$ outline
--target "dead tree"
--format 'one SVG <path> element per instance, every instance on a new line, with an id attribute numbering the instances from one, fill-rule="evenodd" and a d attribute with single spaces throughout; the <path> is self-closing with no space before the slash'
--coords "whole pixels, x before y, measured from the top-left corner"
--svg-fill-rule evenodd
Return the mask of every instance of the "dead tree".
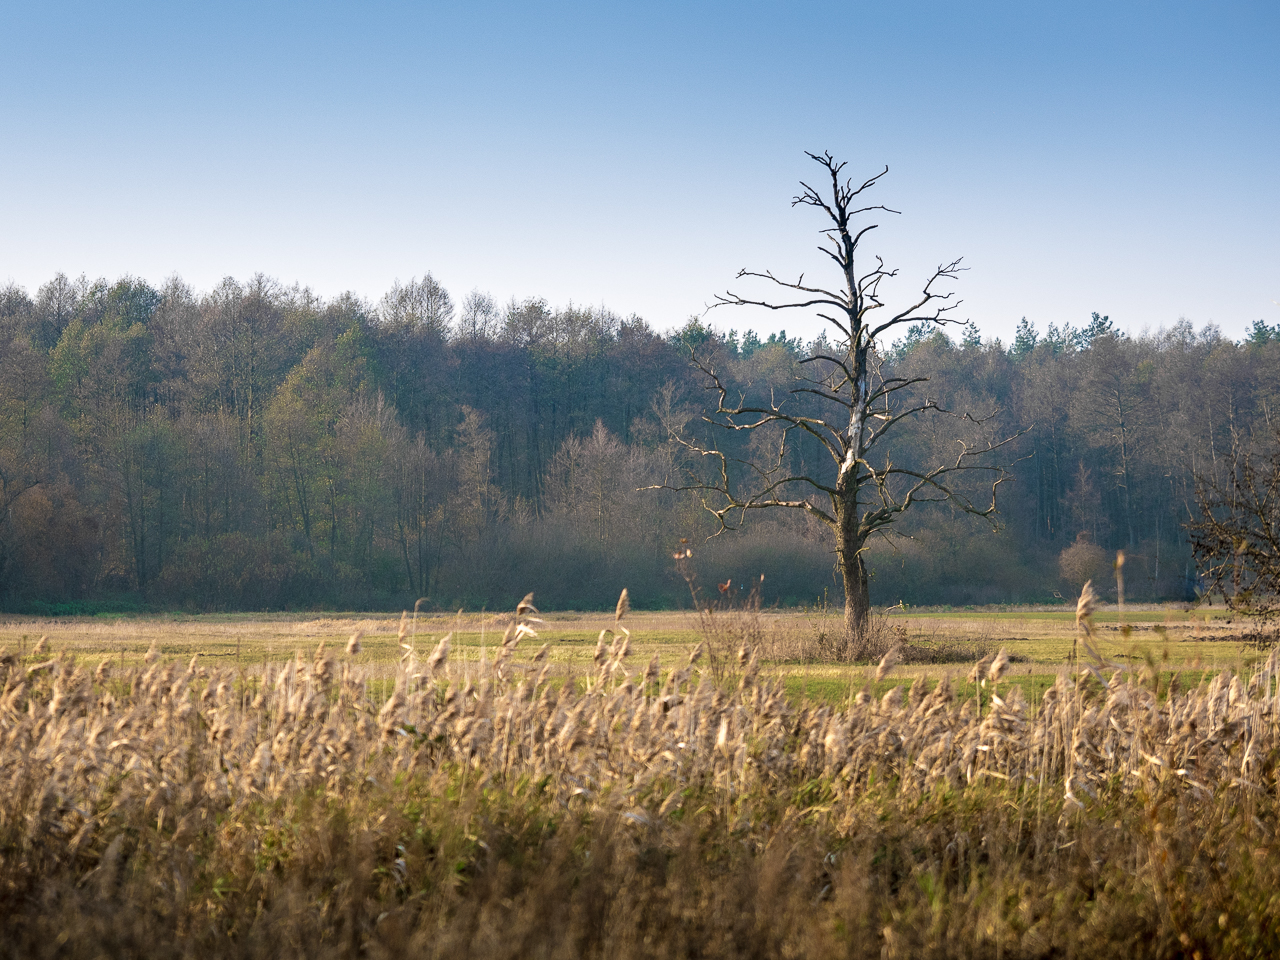
<path id="1" fill-rule="evenodd" d="M 786 292 L 779 301 L 752 298 L 729 292 L 716 298 L 715 307 L 748 306 L 773 310 L 813 310 L 839 333 L 832 353 L 809 356 L 787 397 L 753 405 L 740 395 L 736 401 L 711 359 L 691 348 L 691 358 L 718 399 L 715 411 L 701 419 L 729 431 L 755 431 L 775 424 L 781 435 L 769 464 L 731 453 L 676 426 L 670 436 L 690 453 L 690 474 L 669 488 L 696 491 L 719 525 L 718 534 L 739 524 L 749 511 L 775 507 L 801 510 L 830 527 L 846 594 L 845 625 L 849 638 L 862 639 L 871 613 L 864 555 L 870 540 L 920 501 L 946 501 L 965 512 L 990 519 L 996 514 L 996 490 L 1011 474 L 989 456 L 1018 435 L 957 442 L 955 457 L 923 468 L 896 465 L 884 442 L 903 420 L 926 413 L 949 414 L 932 398 L 899 400 L 928 377 L 884 377 L 876 342 L 897 327 L 924 322 L 936 326 L 962 322 L 949 316 L 960 303 L 939 287 L 958 277 L 960 260 L 937 267 L 914 300 L 896 312 L 885 311 L 880 287 L 898 274 L 877 256 L 859 273 L 860 244 L 877 223 L 854 223 L 874 212 L 897 213 L 882 205 L 860 205 L 860 198 L 887 173 L 888 168 L 859 185 L 841 176 L 845 165 L 828 153 L 808 155 L 822 167 L 827 194 L 805 183 L 791 205 L 817 208 L 828 219 L 819 248 L 840 270 L 838 287 L 807 285 L 803 274 L 793 283 L 766 272 L 741 270 L 737 278 L 763 281 Z M 816 438 L 835 463 L 834 477 L 788 472 L 789 449 L 798 433 Z M 978 471 L 986 474 L 980 502 L 956 484 L 961 475 Z M 799 410 L 798 394 L 818 397 L 818 416 Z M 951 414 L 979 428 L 989 419 Z"/>
<path id="2" fill-rule="evenodd" d="M 1219 592 L 1230 609 L 1257 622 L 1259 628 L 1271 623 L 1271 632 L 1257 631 L 1254 638 L 1260 645 L 1277 642 L 1275 624 L 1280 620 L 1280 435 L 1269 439 L 1270 453 L 1245 449 L 1239 438 L 1233 443 L 1232 458 L 1225 479 L 1197 475 L 1195 497 L 1200 514 L 1186 524 L 1198 568 L 1205 581 L 1207 596 Z"/>

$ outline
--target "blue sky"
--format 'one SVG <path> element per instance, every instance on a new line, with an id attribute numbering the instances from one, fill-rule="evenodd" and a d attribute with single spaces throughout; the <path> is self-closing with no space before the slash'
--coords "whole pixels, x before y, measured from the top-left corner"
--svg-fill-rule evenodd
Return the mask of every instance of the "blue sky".
<path id="1" fill-rule="evenodd" d="M 789 208 L 798 180 L 816 172 L 804 150 L 832 150 L 858 178 L 891 167 L 875 197 L 903 214 L 884 218 L 870 249 L 901 269 L 899 296 L 911 295 L 931 267 L 959 256 L 969 268 L 956 286 L 963 315 L 1007 342 L 1018 319 L 1080 325 L 1097 309 L 1134 333 L 1187 318 L 1240 337 L 1253 320 L 1280 321 L 1280 4 L 1272 3 L 686 3 L 5 4 L 0 11 L 0 277 L 34 289 L 58 271 L 113 278 L 127 273 L 159 283 L 175 272 L 198 289 L 258 271 L 330 296 L 348 289 L 375 300 L 394 282 L 430 271 L 460 300 L 469 291 L 607 306 L 668 329 L 704 309 L 744 266 L 821 277 L 814 212 Z M 717 326 L 816 334 L 814 317 L 758 317 L 714 310 Z"/>

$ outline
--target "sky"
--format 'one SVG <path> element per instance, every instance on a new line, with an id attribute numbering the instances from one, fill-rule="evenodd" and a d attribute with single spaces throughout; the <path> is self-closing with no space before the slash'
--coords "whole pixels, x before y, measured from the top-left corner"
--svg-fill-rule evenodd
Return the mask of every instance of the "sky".
<path id="1" fill-rule="evenodd" d="M 0 4 L 0 279 L 34 291 L 56 273 L 162 282 L 176 274 L 199 291 L 260 272 L 330 297 L 349 290 L 374 302 L 394 283 L 430 272 L 460 301 L 473 288 L 496 297 L 604 306 L 667 331 L 704 312 L 718 292 L 766 293 L 734 279 L 742 267 L 831 280 L 817 247 L 820 214 L 789 205 L 801 182 L 820 172 L 804 151 L 832 151 L 858 180 L 889 168 L 872 197 L 901 213 L 881 215 L 864 248 L 899 269 L 888 303 L 907 302 L 937 265 L 963 257 L 956 315 L 1008 343 L 1019 320 L 1082 326 L 1096 310 L 1135 335 L 1186 319 L 1241 338 L 1253 321 L 1280 322 L 1280 4 L 1269 2 L 874 3 L 849 2 L 445 3 L 64 3 Z M 715 308 L 705 319 L 718 327 L 817 335 L 823 322 L 810 314 L 766 315 Z"/>

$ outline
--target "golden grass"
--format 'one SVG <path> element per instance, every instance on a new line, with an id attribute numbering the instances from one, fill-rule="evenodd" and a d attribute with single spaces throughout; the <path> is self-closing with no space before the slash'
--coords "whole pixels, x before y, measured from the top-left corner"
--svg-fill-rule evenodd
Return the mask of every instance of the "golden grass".
<path id="1" fill-rule="evenodd" d="M 15 653 L 29 649 L 43 635 L 59 650 L 93 663 L 109 657 L 117 668 L 140 665 L 154 644 L 163 660 L 187 660 L 195 653 L 207 664 L 260 673 L 266 664 L 286 662 L 300 650 L 309 654 L 321 640 L 334 650 L 343 649 L 352 633 L 361 631 L 361 652 L 355 661 L 384 679 L 390 677 L 399 658 L 401 615 L 224 615 L 46 619 L 12 618 L 0 623 L 0 645 Z M 910 645 L 945 643 L 961 650 L 970 644 L 978 657 L 1003 646 L 1014 659 L 1013 673 L 1029 677 L 1029 693 L 1043 689 L 1069 658 L 1075 633 L 1074 609 L 894 612 L 884 620 Z M 1239 644 L 1240 625 L 1217 611 L 1186 611 L 1179 604 L 1123 611 L 1130 633 L 1122 634 L 1114 605 L 1094 616 L 1101 652 L 1113 660 L 1137 663 L 1150 652 L 1166 670 L 1249 668 L 1259 657 Z M 864 669 L 845 664 L 803 662 L 784 655 L 818 631 L 835 629 L 837 618 L 803 611 L 764 611 L 754 614 L 765 674 L 786 678 L 789 691 L 800 692 L 808 682 L 823 700 L 834 700 L 837 687 L 862 684 Z M 479 666 L 491 653 L 513 615 L 465 613 L 409 615 L 409 638 L 426 646 L 450 633 L 455 664 Z M 550 643 L 549 658 L 568 674 L 578 675 L 590 668 L 599 632 L 615 623 L 612 613 L 556 612 L 540 614 L 539 643 Z M 690 648 L 703 638 L 695 612 L 630 612 L 627 616 L 634 658 L 668 657 L 674 648 Z M 962 662 L 901 665 L 899 675 L 931 681 L 961 677 L 969 668 Z"/>
<path id="2" fill-rule="evenodd" d="M 165 621 L 48 624 L 39 657 L 33 627 L 0 661 L 0 956 L 451 956 L 859 956 L 1046 955 L 1266 955 L 1280 947 L 1277 775 L 1280 771 L 1280 658 L 1169 687 L 1154 657 L 1133 664 L 1097 650 L 1072 674 L 1059 665 L 1038 704 L 1028 701 L 1018 663 L 988 656 L 967 687 L 895 665 L 803 668 L 847 688 L 835 703 L 797 700 L 751 646 L 734 652 L 723 675 L 712 675 L 712 643 L 689 650 L 665 635 L 645 641 L 645 616 L 541 617 L 482 620 L 322 618 L 225 621 Z M 364 631 L 360 653 L 343 652 L 356 629 Z M 576 636 L 599 626 L 594 644 Z M 197 643 L 218 653 L 190 656 Z"/>

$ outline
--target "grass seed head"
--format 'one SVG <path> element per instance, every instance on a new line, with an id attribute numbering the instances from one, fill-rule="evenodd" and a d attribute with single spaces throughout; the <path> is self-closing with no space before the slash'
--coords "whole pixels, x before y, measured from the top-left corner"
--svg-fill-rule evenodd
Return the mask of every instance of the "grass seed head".
<path id="1" fill-rule="evenodd" d="M 449 633 L 441 640 L 428 658 L 426 662 L 427 669 L 433 673 L 443 667 L 447 660 L 450 648 L 450 641 L 453 633 Z"/>
<path id="2" fill-rule="evenodd" d="M 875 681 L 880 682 L 889 674 L 898 661 L 899 653 L 899 649 L 896 645 L 887 652 L 883 656 L 875 672 Z"/>
<path id="3" fill-rule="evenodd" d="M 1092 580 L 1088 580 L 1084 585 L 1077 604 L 1076 615 L 1077 627 L 1089 631 L 1092 617 L 1098 608 L 1100 600 L 1093 587 Z"/>
<path id="4" fill-rule="evenodd" d="M 987 678 L 993 683 L 997 683 L 1007 669 L 1009 662 L 1009 657 L 1005 648 L 1002 647 L 999 651 L 988 669 Z"/>

